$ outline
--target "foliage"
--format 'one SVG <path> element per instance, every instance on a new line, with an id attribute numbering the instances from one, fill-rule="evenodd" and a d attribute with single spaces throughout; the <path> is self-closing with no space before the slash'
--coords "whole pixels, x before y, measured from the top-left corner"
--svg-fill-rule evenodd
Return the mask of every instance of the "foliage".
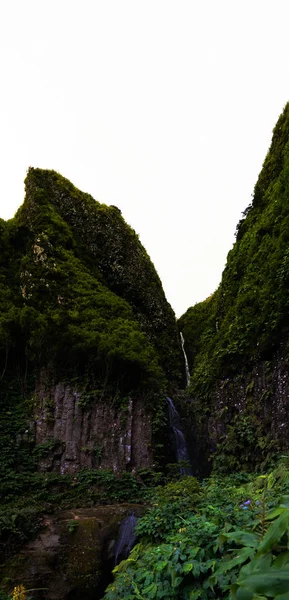
<path id="1" fill-rule="evenodd" d="M 29 168 L 26 180 L 26 195 L 24 203 L 13 219 L 7 222 L 0 220 L 0 494 L 1 501 L 0 526 L 2 536 L 21 543 L 34 534 L 41 523 L 41 512 L 52 510 L 56 506 L 91 505 L 103 502 L 141 500 L 150 496 L 150 484 L 143 485 L 128 473 L 118 477 L 108 471 L 81 472 L 75 477 L 36 473 L 39 458 L 45 458 L 60 442 L 48 438 L 35 449 L 34 423 L 36 412 L 33 397 L 40 372 L 49 372 L 54 381 L 74 381 L 82 395 L 80 409 L 84 410 L 93 402 L 110 402 L 121 410 L 132 393 L 146 399 L 154 416 L 154 430 L 159 437 L 165 425 L 164 407 L 157 407 L 162 390 L 170 380 L 176 382 L 180 376 L 180 350 L 174 313 L 165 298 L 159 278 L 146 252 L 135 233 L 125 222 L 117 208 L 101 204 L 78 190 L 68 181 L 55 172 Z M 102 449 L 95 446 L 94 453 L 99 456 Z"/>
<path id="2" fill-rule="evenodd" d="M 79 526 L 79 522 L 75 519 L 73 519 L 68 522 L 67 526 L 69 533 L 74 533 L 78 528 Z"/>
<path id="3" fill-rule="evenodd" d="M 282 496 L 278 506 L 270 511 L 263 512 L 252 525 L 253 531 L 237 530 L 221 534 L 218 541 L 221 545 L 225 542 L 234 543 L 235 549 L 233 548 L 230 557 L 222 562 L 210 580 L 211 585 L 221 584 L 225 573 L 228 573 L 238 565 L 244 564 L 238 574 L 237 580 L 230 585 L 231 597 L 240 600 L 244 598 L 252 599 L 259 595 L 267 597 L 277 597 L 281 594 L 289 592 L 289 555 L 288 551 L 289 537 L 289 496 Z"/>
<path id="4" fill-rule="evenodd" d="M 274 129 L 272 143 L 255 187 L 252 203 L 243 213 L 244 217 L 238 225 L 236 242 L 228 254 L 227 261 L 219 288 L 209 299 L 190 308 L 180 319 L 179 326 L 184 335 L 189 362 L 192 372 L 190 394 L 196 401 L 196 419 L 202 429 L 200 421 L 210 410 L 210 404 L 215 391 L 235 378 L 238 385 L 246 385 L 246 378 L 261 360 L 269 362 L 267 381 L 272 374 L 273 368 L 270 364 L 271 356 L 288 332 L 289 298 L 289 268 L 288 252 L 289 230 L 289 189 L 288 185 L 289 165 L 289 104 L 287 104 Z M 267 454 L 277 449 L 272 447 L 272 442 L 262 415 L 262 404 L 267 399 L 259 398 L 256 406 L 252 401 L 246 413 L 242 415 L 237 402 L 230 401 L 227 412 L 216 416 L 219 421 L 223 420 L 230 425 L 220 443 L 226 456 L 230 442 L 229 454 L 236 458 L 235 464 L 230 464 L 229 469 L 240 468 L 238 457 L 244 455 L 249 469 L 263 461 Z M 251 417 L 252 435 L 250 436 L 248 427 L 242 443 L 242 416 L 246 417 L 248 423 Z M 248 389 L 246 403 L 253 395 Z M 231 396 L 235 395 L 234 384 L 231 385 Z M 258 438 L 258 443 L 255 447 L 253 437 Z M 238 444 L 234 447 L 234 438 L 238 438 Z M 224 469 L 229 467 L 224 463 Z"/>
<path id="5" fill-rule="evenodd" d="M 259 408 L 255 403 L 255 408 L 249 405 L 242 415 L 236 414 L 230 419 L 226 428 L 226 432 L 221 438 L 212 457 L 214 470 L 219 472 L 226 473 L 242 470 L 250 470 L 257 464 L 267 463 L 270 458 L 276 454 L 278 447 L 277 442 L 271 439 L 267 433 L 262 420 L 257 418 L 254 409 Z"/>
<path id="6" fill-rule="evenodd" d="M 189 512 L 180 507 L 178 497 L 171 500 L 171 506 L 176 502 L 179 508 L 176 520 L 167 512 L 168 502 L 163 505 L 163 519 L 167 521 L 161 535 L 155 535 L 152 524 L 154 510 L 156 527 L 160 514 L 158 505 L 141 518 L 137 528 L 140 540 L 127 559 L 114 568 L 115 580 L 107 589 L 105 600 L 140 600 L 170 598 L 178 600 L 208 599 L 235 600 L 275 597 L 287 592 L 288 581 L 289 505 L 289 480 L 288 461 L 284 461 L 272 472 L 260 477 L 243 474 L 227 477 L 211 478 L 202 484 L 203 492 Z M 163 490 L 164 497 L 169 488 Z"/>
<path id="7" fill-rule="evenodd" d="M 29 304 L 38 311 L 44 297 L 44 317 L 48 309 L 57 313 L 54 322 L 61 334 L 60 320 L 65 324 L 67 337 L 72 337 L 78 346 L 88 352 L 98 352 L 110 358 L 138 365 L 143 369 L 152 368 L 157 379 L 161 376 L 158 360 L 169 379 L 179 378 L 180 356 L 176 325 L 173 313 L 165 298 L 159 278 L 147 254 L 134 231 L 126 224 L 119 210 L 94 201 L 92 197 L 79 191 L 67 180 L 54 171 L 45 171 L 38 169 L 29 169 L 26 181 L 26 199 L 16 216 L 17 225 L 29 229 L 31 242 L 21 260 L 22 286 Z M 67 312 L 70 324 L 64 319 Z M 54 326 L 49 320 L 49 328 Z M 53 328 L 51 333 L 54 340 Z"/>
<path id="8" fill-rule="evenodd" d="M 112 472 L 107 470 L 81 470 L 75 475 L 62 475 L 55 473 L 42 473 L 36 472 L 18 473 L 10 470 L 0 482 L 0 495 L 1 499 L 0 514 L 0 540 L 9 540 L 10 545 L 22 543 L 33 537 L 41 528 L 43 521 L 43 513 L 53 512 L 55 507 L 65 509 L 73 507 L 87 507 L 104 504 L 128 502 L 141 503 L 147 502 L 152 498 L 153 488 L 148 485 L 144 487 L 140 484 L 138 479 L 129 473 L 124 473 L 117 476 Z"/>
<path id="9" fill-rule="evenodd" d="M 239 236 L 233 248 L 229 253 L 219 289 L 206 301 L 191 308 L 180 318 L 180 326 L 186 340 L 188 354 L 192 354 L 196 363 L 193 368 L 197 370 L 196 380 L 210 381 L 214 372 L 207 371 L 208 365 L 219 373 L 230 372 L 238 365 L 271 347 L 276 335 L 285 326 L 288 319 L 288 305 L 289 299 L 287 282 L 287 248 L 289 236 L 288 182 L 289 122 L 289 103 L 285 108 L 274 130 L 272 143 L 256 186 L 252 206 L 246 213 L 246 217 L 241 230 L 246 222 L 246 230 Z M 195 337 L 191 330 L 195 327 Z"/>
<path id="10" fill-rule="evenodd" d="M 24 252 L 22 251 L 16 264 L 21 293 L 14 296 L 18 304 L 17 311 L 7 303 L 12 301 L 10 296 L 3 308 L 5 320 L 7 342 L 12 346 L 21 344 L 23 353 L 33 366 L 38 368 L 53 364 L 55 369 L 61 365 L 61 373 L 69 374 L 77 366 L 78 372 L 93 371 L 99 374 L 99 379 L 107 384 L 109 380 L 118 381 L 118 386 L 130 389 L 149 382 L 152 387 L 164 381 L 155 350 L 141 330 L 130 306 L 125 300 L 114 293 L 104 284 L 103 279 L 96 268 L 85 262 L 85 258 L 78 256 L 75 249 L 76 243 L 66 224 L 48 203 L 40 205 L 41 210 L 30 223 L 30 228 L 41 227 L 40 232 L 32 240 L 30 235 Z M 24 208 L 18 212 L 16 223 L 23 221 Z M 7 314 L 12 316 L 7 322 Z"/>
<path id="11" fill-rule="evenodd" d="M 10 479 L 19 485 L 16 473 L 30 473 L 35 470 L 38 458 L 49 452 L 49 439 L 33 453 L 35 408 L 31 399 L 42 368 L 51 374 L 55 381 L 77 380 L 78 390 L 83 391 L 81 408 L 85 409 L 90 402 L 113 402 L 121 405 L 123 399 L 132 393 L 140 395 L 153 405 L 157 403 L 161 391 L 168 383 L 168 378 L 176 382 L 180 374 L 180 350 L 174 313 L 166 301 L 159 278 L 147 254 L 134 231 L 126 224 L 117 208 L 103 205 L 78 190 L 68 181 L 55 172 L 30 169 L 26 179 L 26 199 L 14 218 L 7 222 L 0 221 L 0 472 L 4 487 Z M 160 436 L 161 420 L 155 411 L 154 425 Z"/>
<path id="12" fill-rule="evenodd" d="M 191 511 L 199 500 L 202 493 L 200 485 L 194 477 L 184 476 L 179 481 L 170 483 L 163 487 L 157 488 L 154 505 L 139 522 L 136 529 L 136 533 L 142 536 L 159 540 L 164 539 L 168 532 L 172 531 L 172 526 L 175 528 L 181 527 L 184 519 Z"/>

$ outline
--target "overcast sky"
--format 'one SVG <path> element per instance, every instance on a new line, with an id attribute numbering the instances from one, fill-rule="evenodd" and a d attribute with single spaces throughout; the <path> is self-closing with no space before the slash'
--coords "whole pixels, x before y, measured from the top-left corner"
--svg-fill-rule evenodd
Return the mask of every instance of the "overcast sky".
<path id="1" fill-rule="evenodd" d="M 0 217 L 11 218 L 24 198 L 23 182 L 28 166 L 55 169 L 97 200 L 118 206 L 126 220 L 138 233 L 160 276 L 167 297 L 178 317 L 190 306 L 210 295 L 218 285 L 241 213 L 249 203 L 256 180 L 270 143 L 272 130 L 289 96 L 289 71 L 288 0 L 275 0 L 0 0 Z"/>

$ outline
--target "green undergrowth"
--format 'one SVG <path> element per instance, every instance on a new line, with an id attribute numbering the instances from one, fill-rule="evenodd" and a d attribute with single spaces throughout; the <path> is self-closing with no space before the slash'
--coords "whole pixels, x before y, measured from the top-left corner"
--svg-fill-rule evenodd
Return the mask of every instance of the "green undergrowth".
<path id="1" fill-rule="evenodd" d="M 263 600 L 270 598 L 288 600 L 289 586 L 289 457 L 283 457 L 273 471 L 261 475 L 241 473 L 229 476 L 214 476 L 200 484 L 192 477 L 183 477 L 178 481 L 158 490 L 154 499 L 154 505 L 139 521 L 137 527 L 139 541 L 126 560 L 121 562 L 114 570 L 115 580 L 106 590 L 105 600 L 147 600 L 151 599 L 202 600 L 212 599 L 237 600 Z"/>
<path id="2" fill-rule="evenodd" d="M 150 500 L 155 482 L 161 479 L 161 475 L 147 470 L 141 470 L 134 476 L 129 473 L 123 473 L 117 476 L 110 470 L 83 470 L 74 475 L 69 474 L 61 475 L 57 473 L 18 473 L 10 471 L 0 480 L 0 541 L 8 539 L 14 543 L 21 543 L 34 536 L 41 526 L 44 513 L 49 513 L 70 508 L 89 507 L 100 505 L 118 503 L 146 503 Z"/>

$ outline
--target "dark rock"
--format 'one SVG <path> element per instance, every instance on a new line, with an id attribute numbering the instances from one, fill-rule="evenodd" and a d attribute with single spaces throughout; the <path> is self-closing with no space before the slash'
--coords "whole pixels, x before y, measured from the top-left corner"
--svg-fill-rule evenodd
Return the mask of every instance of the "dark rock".
<path id="1" fill-rule="evenodd" d="M 113 568 L 116 542 L 120 526 L 124 519 L 133 512 L 138 517 L 144 509 L 140 505 L 126 505 L 115 505 L 86 509 L 76 509 L 60 512 L 57 516 L 45 516 L 45 527 L 35 540 L 25 545 L 20 552 L 7 562 L 2 574 L 2 586 L 6 589 L 22 583 L 27 589 L 45 588 L 33 593 L 33 597 L 39 600 L 67 600 L 71 598 L 92 598 L 110 582 L 108 572 L 106 581 L 102 578 L 108 564 L 109 571 Z"/>
<path id="2" fill-rule="evenodd" d="M 153 458 L 152 449 L 152 415 L 142 397 L 129 398 L 125 406 L 119 407 L 114 405 L 112 401 L 101 402 L 92 400 L 88 406 L 83 409 L 79 404 L 81 400 L 81 394 L 72 387 L 61 383 L 54 385 L 47 377 L 47 373 L 43 372 L 36 389 L 34 400 L 37 412 L 35 416 L 36 434 L 36 445 L 42 444 L 53 439 L 57 444 L 52 447 L 49 455 L 39 461 L 40 470 L 55 470 L 63 473 L 75 473 L 81 468 L 97 468 L 111 469 L 115 472 L 130 471 L 143 467 L 149 467 L 152 463 Z"/>

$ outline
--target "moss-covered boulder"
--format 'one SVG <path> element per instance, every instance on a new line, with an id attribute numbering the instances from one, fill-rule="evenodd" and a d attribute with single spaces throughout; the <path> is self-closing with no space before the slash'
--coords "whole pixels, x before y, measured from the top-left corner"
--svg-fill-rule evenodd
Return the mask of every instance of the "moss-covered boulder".
<path id="1" fill-rule="evenodd" d="M 121 524 L 127 516 L 133 513 L 138 517 L 142 512 L 143 508 L 137 505 L 125 504 L 119 505 L 100 506 L 95 508 L 60 511 L 56 516 L 46 515 L 44 519 L 43 527 L 36 539 L 23 546 L 21 550 L 8 560 L 0 570 L 0 590 L 11 592 L 15 585 L 23 585 L 27 589 L 34 589 L 33 597 L 38 600 L 63 600 L 90 599 L 101 596 L 111 579 L 111 571 L 115 565 L 115 554 L 118 536 Z"/>

